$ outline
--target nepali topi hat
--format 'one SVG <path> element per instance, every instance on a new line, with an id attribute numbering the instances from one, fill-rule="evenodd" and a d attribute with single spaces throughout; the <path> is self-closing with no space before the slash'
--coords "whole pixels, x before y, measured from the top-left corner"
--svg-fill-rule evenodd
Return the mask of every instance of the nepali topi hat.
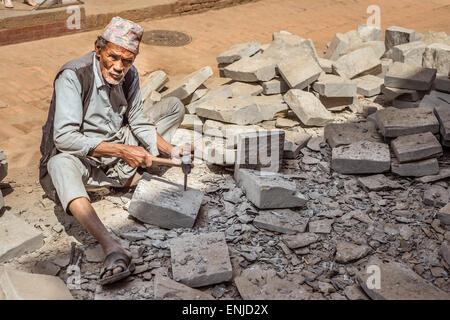
<path id="1" fill-rule="evenodd" d="M 110 42 L 120 46 L 136 54 L 138 53 L 139 49 L 139 45 L 143 35 L 143 28 L 137 24 L 131 21 L 118 17 L 114 17 L 102 32 L 101 37 Z"/>

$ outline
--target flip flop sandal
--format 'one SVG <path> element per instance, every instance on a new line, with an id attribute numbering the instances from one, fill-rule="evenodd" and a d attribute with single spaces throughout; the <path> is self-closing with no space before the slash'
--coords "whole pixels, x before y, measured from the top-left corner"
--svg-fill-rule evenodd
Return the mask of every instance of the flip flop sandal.
<path id="1" fill-rule="evenodd" d="M 130 257 L 123 253 L 119 252 L 113 252 L 104 258 L 104 263 L 105 267 L 103 267 L 99 277 L 98 283 L 102 285 L 112 284 L 125 278 L 132 274 L 135 270 L 135 266 Z M 116 273 L 118 274 L 113 274 L 107 277 L 103 276 L 109 271 L 113 272 L 114 269 L 119 267 L 122 268 L 122 272 Z"/>

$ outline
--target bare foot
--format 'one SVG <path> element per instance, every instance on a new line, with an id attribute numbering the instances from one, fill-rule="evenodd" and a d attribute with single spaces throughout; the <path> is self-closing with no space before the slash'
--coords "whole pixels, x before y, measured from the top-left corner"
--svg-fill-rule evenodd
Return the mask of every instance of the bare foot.
<path id="1" fill-rule="evenodd" d="M 13 4 L 12 4 L 11 0 L 5 0 L 4 3 L 6 8 L 14 8 Z"/>
<path id="2" fill-rule="evenodd" d="M 34 0 L 25 0 L 25 2 L 29 5 L 34 7 L 38 5 L 37 4 Z"/>

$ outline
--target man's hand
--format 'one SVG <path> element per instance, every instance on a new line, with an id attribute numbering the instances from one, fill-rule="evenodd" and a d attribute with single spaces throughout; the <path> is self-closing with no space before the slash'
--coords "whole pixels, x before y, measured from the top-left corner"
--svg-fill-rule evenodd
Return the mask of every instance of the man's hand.
<path id="1" fill-rule="evenodd" d="M 129 165 L 134 168 L 139 166 L 144 167 L 150 167 L 152 164 L 152 155 L 146 150 L 143 147 L 127 145 L 122 145 L 122 153 L 121 158 Z"/>
<path id="2" fill-rule="evenodd" d="M 193 162 L 195 149 L 193 145 L 187 144 L 180 146 L 175 146 L 172 148 L 171 157 L 174 162 L 180 164 L 181 162 L 181 157 L 185 155 L 190 155 L 191 157 L 191 166 L 193 166 L 192 163 Z"/>

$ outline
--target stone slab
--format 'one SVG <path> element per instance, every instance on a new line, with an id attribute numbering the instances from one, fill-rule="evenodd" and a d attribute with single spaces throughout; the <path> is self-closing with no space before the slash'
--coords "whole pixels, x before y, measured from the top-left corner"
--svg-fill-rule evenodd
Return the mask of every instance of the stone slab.
<path id="1" fill-rule="evenodd" d="M 284 80 L 290 88 L 299 89 L 303 89 L 307 87 L 319 78 L 320 75 L 323 71 L 319 64 L 309 55 L 303 56 L 297 56 L 284 60 L 277 65 L 278 71 Z"/>
<path id="2" fill-rule="evenodd" d="M 429 132 L 424 132 L 426 133 L 422 133 L 398 137 L 391 142 L 391 146 L 393 151 L 397 158 L 400 163 L 422 160 L 429 158 L 441 156 L 443 152 L 441 144 L 439 142 L 433 134 Z"/>
<path id="3" fill-rule="evenodd" d="M 349 79 L 360 77 L 367 74 L 371 74 L 376 75 L 381 72 L 381 62 L 374 52 L 371 48 L 361 48 L 363 49 L 358 49 L 341 57 L 333 63 L 333 73 Z"/>
<path id="4" fill-rule="evenodd" d="M 369 42 L 365 42 L 357 44 L 349 48 L 345 54 L 347 54 L 351 52 L 359 49 L 368 48 L 372 50 L 377 58 L 379 58 L 379 59 L 383 57 L 386 51 L 385 42 L 383 41 L 367 41 Z"/>
<path id="5" fill-rule="evenodd" d="M 255 56 L 253 57 L 245 57 L 229 65 L 223 69 L 224 75 L 228 78 L 230 78 L 236 81 L 249 82 L 268 81 L 272 79 L 276 76 L 276 68 L 277 60 L 261 56 Z"/>
<path id="6" fill-rule="evenodd" d="M 333 61 L 328 59 L 323 58 L 319 58 L 319 64 L 322 69 L 325 73 L 330 74 L 332 73 L 332 67 Z"/>
<path id="7" fill-rule="evenodd" d="M 233 96 L 233 92 L 231 86 L 227 85 L 224 85 L 214 89 L 210 89 L 202 98 L 198 100 L 193 102 L 186 106 L 187 111 L 191 114 L 195 114 L 196 112 L 197 107 L 201 106 L 208 101 L 215 99 L 225 99 L 230 98 Z"/>
<path id="8" fill-rule="evenodd" d="M 360 174 L 381 173 L 389 170 L 391 161 L 389 147 L 387 144 L 367 141 L 358 141 L 349 145 L 337 147 L 332 149 L 332 169 L 342 174 Z"/>
<path id="9" fill-rule="evenodd" d="M 249 57 L 257 53 L 260 49 L 260 43 L 256 41 L 251 42 L 243 43 L 233 45 L 227 50 L 219 55 L 216 59 L 219 64 L 225 63 L 229 64 L 241 59 L 244 57 Z"/>
<path id="10" fill-rule="evenodd" d="M 174 280 L 194 288 L 225 282 L 231 280 L 232 276 L 232 268 L 224 233 L 220 232 L 188 236 L 181 236 L 170 241 L 170 246 L 172 270 Z"/>
<path id="11" fill-rule="evenodd" d="M 284 278 L 277 277 L 277 271 L 273 269 L 267 269 L 259 265 L 252 265 L 252 266 L 244 270 L 241 275 L 235 278 L 234 282 L 243 300 L 297 300 L 308 300 L 312 298 L 310 293 L 302 286 L 305 280 L 305 278 L 298 273 L 287 274 Z"/>
<path id="12" fill-rule="evenodd" d="M 194 224 L 203 199 L 203 192 L 189 188 L 184 192 L 184 186 L 169 181 L 163 178 L 144 173 L 141 178 L 137 186 L 130 203 L 128 211 L 130 215 L 145 223 L 168 229 L 177 228 L 191 228 Z"/>
<path id="13" fill-rule="evenodd" d="M 383 30 L 377 26 L 373 26 L 364 24 L 359 24 L 357 30 L 359 36 L 363 42 L 372 41 L 379 41 L 383 39 Z"/>
<path id="14" fill-rule="evenodd" d="M 308 225 L 308 231 L 312 233 L 327 234 L 331 233 L 332 225 L 335 222 L 334 219 L 322 219 L 320 220 L 310 221 Z"/>
<path id="15" fill-rule="evenodd" d="M 360 177 L 357 179 L 359 184 L 367 191 L 377 191 L 386 190 L 401 189 L 402 187 L 399 183 L 388 178 L 383 174 L 376 174 L 378 175 L 373 175 L 364 177 Z"/>
<path id="16" fill-rule="evenodd" d="M 420 90 L 425 91 L 430 89 L 436 77 L 436 69 L 418 67 L 399 62 L 394 62 L 390 67 L 384 78 L 385 82 L 385 86 L 390 87 L 414 90 Z"/>
<path id="17" fill-rule="evenodd" d="M 302 207 L 305 205 L 307 200 L 304 195 L 298 192 L 295 182 L 290 180 L 281 174 L 255 171 L 256 170 L 243 169 L 235 170 L 235 178 L 237 183 L 244 191 L 248 200 L 260 209 L 276 209 Z"/>
<path id="18" fill-rule="evenodd" d="M 283 158 L 288 159 L 296 159 L 299 154 L 302 148 L 305 147 L 311 136 L 305 132 L 284 131 L 286 136 L 285 139 Z"/>
<path id="19" fill-rule="evenodd" d="M 400 99 L 395 99 L 392 101 L 392 105 L 394 108 L 401 109 L 406 109 L 417 108 L 419 107 L 421 102 L 419 101 L 414 102 L 399 100 Z"/>
<path id="20" fill-rule="evenodd" d="M 253 97 L 253 100 L 256 104 L 261 114 L 264 121 L 272 120 L 279 116 L 286 116 L 289 109 L 282 96 L 283 95 L 271 95 L 269 96 L 259 96 Z"/>
<path id="21" fill-rule="evenodd" d="M 416 34 L 414 30 L 410 29 L 408 29 L 396 26 L 392 26 L 388 28 L 387 28 L 385 32 L 385 38 L 386 50 L 389 50 L 396 46 L 407 43 L 412 42 L 416 40 Z"/>
<path id="22" fill-rule="evenodd" d="M 291 249 L 294 249 L 306 247 L 313 243 L 317 242 L 320 240 L 320 236 L 314 233 L 308 232 L 304 233 L 299 233 L 295 235 L 284 235 L 282 239 L 285 244 Z"/>
<path id="23" fill-rule="evenodd" d="M 328 59 L 334 61 L 338 60 L 340 56 L 348 50 L 350 46 L 349 40 L 348 40 L 347 36 L 341 33 L 337 33 L 332 40 L 328 48 L 324 57 L 326 59 Z"/>
<path id="24" fill-rule="evenodd" d="M 423 56 L 427 47 L 426 44 L 420 41 L 416 41 L 412 42 L 394 46 L 392 49 L 393 62 L 399 62 L 418 67 L 422 67 Z"/>
<path id="25" fill-rule="evenodd" d="M 255 125 L 239 126 L 241 125 L 227 124 L 222 122 L 211 120 L 206 120 L 203 126 L 203 134 L 209 136 L 222 137 L 227 140 L 227 146 L 229 146 L 233 149 L 237 148 L 238 138 L 239 134 L 243 133 L 256 132 L 264 130 L 259 126 Z"/>
<path id="26" fill-rule="evenodd" d="M 361 259 L 368 255 L 372 251 L 371 248 L 365 245 L 357 245 L 353 243 L 342 241 L 338 241 L 336 247 L 336 254 L 335 258 L 336 262 L 344 264 L 350 263 Z"/>
<path id="27" fill-rule="evenodd" d="M 173 89 L 169 89 L 167 93 L 164 94 L 164 97 L 176 97 L 182 100 L 186 98 L 190 95 L 201 85 L 213 75 L 212 67 L 206 66 L 197 71 L 190 74 L 178 82 L 170 86 Z"/>
<path id="28" fill-rule="evenodd" d="M 243 133 L 239 134 L 237 148 L 237 156 L 236 160 L 235 171 L 241 168 L 258 170 L 268 172 L 279 172 L 281 169 L 284 149 L 285 133 L 281 130 L 274 130 L 268 131 L 262 130 L 264 131 Z"/>
<path id="29" fill-rule="evenodd" d="M 394 138 L 399 136 L 419 133 L 430 132 L 434 134 L 439 132 L 439 123 L 432 110 L 428 110 L 423 108 L 405 109 L 385 108 L 387 109 L 380 110 L 376 112 L 376 121 L 381 133 L 384 137 Z"/>
<path id="30" fill-rule="evenodd" d="M 437 207 L 443 207 L 448 203 L 450 199 L 450 195 L 447 189 L 439 185 L 432 185 L 425 190 L 423 196 L 423 201 L 425 205 L 427 205 Z"/>
<path id="31" fill-rule="evenodd" d="M 6 156 L 2 150 L 0 148 L 0 181 L 1 181 L 7 176 L 8 170 L 8 165 Z"/>
<path id="32" fill-rule="evenodd" d="M 253 223 L 256 227 L 264 229 L 275 232 L 286 234 L 293 234 L 305 232 L 309 219 L 300 215 L 300 213 L 287 209 L 282 210 L 276 210 L 260 211 L 253 221 Z"/>
<path id="33" fill-rule="evenodd" d="M 376 76 L 370 75 L 365 75 L 365 76 L 352 80 L 356 83 L 357 87 L 357 93 L 366 97 L 371 97 L 377 95 L 381 93 L 381 88 L 384 84 L 384 80 Z"/>
<path id="34" fill-rule="evenodd" d="M 263 117 L 257 105 L 252 97 L 242 98 L 220 99 L 214 99 L 207 101 L 200 106 L 197 106 L 196 113 L 198 116 L 213 120 L 241 125 L 255 124 L 263 121 Z"/>
<path id="35" fill-rule="evenodd" d="M 319 99 L 321 103 L 325 106 L 326 109 L 332 112 L 339 112 L 344 110 L 345 108 L 350 107 L 358 101 L 358 97 L 331 97 L 331 98 L 319 95 Z"/>
<path id="36" fill-rule="evenodd" d="M 423 66 L 425 67 L 432 68 L 436 69 L 438 74 L 449 75 L 450 69 L 450 41 L 448 44 L 438 43 L 434 43 L 428 46 L 425 51 L 423 58 Z"/>
<path id="37" fill-rule="evenodd" d="M 410 89 L 393 88 L 384 86 L 380 89 L 386 102 L 391 101 L 395 99 L 414 102 L 419 100 L 423 98 L 424 94 L 424 91 L 408 90 Z"/>
<path id="38" fill-rule="evenodd" d="M 261 83 L 263 89 L 263 93 L 266 95 L 280 94 L 284 94 L 285 93 L 290 89 L 288 84 L 281 78 L 276 78 L 269 81 Z"/>
<path id="39" fill-rule="evenodd" d="M 439 173 L 438 173 L 434 175 L 424 176 L 416 179 L 416 181 L 418 181 L 424 183 L 429 183 L 437 181 L 448 178 L 450 177 L 450 168 L 440 168 Z"/>
<path id="40" fill-rule="evenodd" d="M 313 89 L 321 95 L 327 97 L 352 97 L 356 96 L 357 92 L 357 85 L 352 81 L 342 77 L 330 74 L 321 74 L 317 81 L 313 85 Z"/>
<path id="41" fill-rule="evenodd" d="M 357 272 L 357 279 L 362 288 L 371 299 L 376 300 L 450 300 L 450 295 L 441 290 L 421 277 L 408 267 L 395 261 L 390 261 L 388 262 L 376 263 L 380 270 L 380 288 L 378 289 L 368 285 L 368 281 L 371 274 L 363 271 L 361 272 Z M 368 265 L 372 264 L 370 261 Z"/>
<path id="42" fill-rule="evenodd" d="M 434 113 L 436 116 L 439 122 L 440 126 L 440 133 L 444 141 L 450 141 L 450 108 L 449 108 L 441 106 L 434 109 Z"/>
<path id="43" fill-rule="evenodd" d="M 396 174 L 400 176 L 411 177 L 420 177 L 438 174 L 439 170 L 439 165 L 437 159 L 434 158 L 430 159 L 405 163 L 400 163 L 395 160 L 392 161 L 391 166 L 391 171 Z"/>
<path id="44" fill-rule="evenodd" d="M 44 243 L 44 235 L 40 232 L 25 222 L 15 216 L 11 213 L 5 213 L 0 218 L 0 264 L 11 259 L 22 255 L 28 252 L 32 252 L 42 247 Z"/>
<path id="45" fill-rule="evenodd" d="M 196 289 L 191 288 L 185 285 L 175 281 L 167 277 L 157 274 L 154 280 L 154 298 L 158 300 L 216 300 L 212 296 L 206 293 Z"/>
<path id="46" fill-rule="evenodd" d="M 229 85 L 231 87 L 232 93 L 232 98 L 241 97 L 256 96 L 262 93 L 263 89 L 261 85 L 254 83 L 253 83 L 234 82 Z"/>
<path id="47" fill-rule="evenodd" d="M 363 141 L 382 142 L 382 138 L 377 132 L 376 125 L 372 122 L 361 122 L 359 123 L 334 123 L 326 125 L 324 129 L 324 137 L 327 142 L 331 148 L 340 147 L 338 146 L 348 145 L 354 142 Z"/>
<path id="48" fill-rule="evenodd" d="M 450 93 L 450 77 L 449 77 L 446 75 L 440 75 L 438 74 L 435 80 L 434 84 L 434 88 L 439 91 L 443 92 Z"/>
<path id="49" fill-rule="evenodd" d="M 155 91 L 159 92 L 169 80 L 168 76 L 167 75 L 164 71 L 160 70 L 159 71 L 155 71 L 153 72 L 148 76 L 146 78 L 140 87 L 141 87 L 141 91 L 142 101 L 146 101 L 147 99 L 153 91 Z"/>
<path id="50" fill-rule="evenodd" d="M 439 210 L 438 217 L 442 225 L 450 225 L 450 203 L 448 204 L 447 204 L 442 208 Z"/>
<path id="51" fill-rule="evenodd" d="M 203 126 L 203 122 L 201 120 L 197 115 L 193 114 L 185 114 L 185 115 L 182 122 L 179 127 L 179 128 L 184 129 L 194 130 L 198 131 L 202 131 Z"/>
<path id="52" fill-rule="evenodd" d="M 311 93 L 296 89 L 291 89 L 284 96 L 285 101 L 294 112 L 303 124 L 310 126 L 324 126 L 334 120 L 334 117 L 317 98 Z"/>
<path id="53" fill-rule="evenodd" d="M 73 300 L 73 298 L 65 283 L 60 278 L 53 276 L 28 273 L 20 271 L 7 267 L 0 267 L 0 289 L 3 293 L 6 300 Z"/>

